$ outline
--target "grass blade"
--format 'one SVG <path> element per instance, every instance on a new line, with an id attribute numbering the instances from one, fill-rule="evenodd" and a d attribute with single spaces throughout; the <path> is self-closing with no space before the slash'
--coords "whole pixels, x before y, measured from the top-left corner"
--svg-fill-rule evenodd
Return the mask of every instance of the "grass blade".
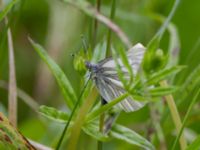
<path id="1" fill-rule="evenodd" d="M 179 132 L 178 136 L 177 136 L 172 148 L 172 150 L 174 150 L 178 141 L 182 134 L 184 127 L 186 123 L 187 118 L 188 119 L 190 112 L 191 112 L 194 105 L 199 95 L 200 91 L 200 89 L 199 89 L 191 102 L 189 106 L 185 116 L 183 120 L 182 126 Z"/>
<path id="2" fill-rule="evenodd" d="M 10 28 L 8 28 L 7 35 L 8 39 L 8 43 L 9 59 L 9 74 L 8 97 L 8 105 L 9 119 L 12 124 L 16 127 L 17 125 L 17 90 L 16 79 L 15 66 L 14 51 L 12 35 Z"/>
<path id="3" fill-rule="evenodd" d="M 25 103 L 36 112 L 38 111 L 39 105 L 35 100 L 24 91 L 22 89 L 18 88 L 17 89 L 17 94 L 18 98 L 22 99 L 24 102 Z M 5 81 L 1 80 L 0 81 L 0 88 L 2 88 L 8 90 L 8 85 Z"/>
<path id="4" fill-rule="evenodd" d="M 0 21 L 2 21 L 6 16 L 11 9 L 19 0 L 12 0 L 9 4 L 5 6 L 5 7 L 0 13 Z"/>

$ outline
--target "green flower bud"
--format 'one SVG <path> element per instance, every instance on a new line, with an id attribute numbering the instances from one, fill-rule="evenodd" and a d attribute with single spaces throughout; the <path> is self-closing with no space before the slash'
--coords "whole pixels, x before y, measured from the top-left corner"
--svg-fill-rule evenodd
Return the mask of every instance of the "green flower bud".
<path id="1" fill-rule="evenodd" d="M 85 58 L 79 54 L 77 55 L 75 55 L 74 58 L 73 64 L 75 69 L 81 76 L 85 75 L 85 74 L 87 70 L 85 66 Z"/>
<path id="2" fill-rule="evenodd" d="M 159 49 L 157 50 L 152 53 L 149 53 L 148 55 L 148 51 L 143 64 L 144 71 L 148 74 L 149 73 L 151 73 L 157 71 L 163 68 L 167 64 L 168 56 L 164 55 L 163 50 Z"/>

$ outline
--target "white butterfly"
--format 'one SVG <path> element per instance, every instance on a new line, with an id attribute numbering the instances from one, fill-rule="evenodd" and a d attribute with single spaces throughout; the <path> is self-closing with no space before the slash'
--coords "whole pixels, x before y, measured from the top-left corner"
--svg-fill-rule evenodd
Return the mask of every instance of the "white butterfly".
<path id="1" fill-rule="evenodd" d="M 91 72 L 92 78 L 95 82 L 97 88 L 100 94 L 103 98 L 108 103 L 114 99 L 125 93 L 122 82 L 120 81 L 117 73 L 115 61 L 111 58 L 108 58 L 103 60 L 96 64 L 90 63 L 91 62 L 86 62 L 86 66 L 89 70 Z M 133 73 L 136 74 L 138 71 L 144 55 L 146 49 L 143 45 L 139 43 L 132 47 L 127 53 L 127 57 L 132 68 Z M 145 103 L 134 100 L 133 98 L 129 96 L 123 100 L 119 103 L 116 105 L 118 106 L 125 111 L 128 112 L 136 111 L 137 110 L 144 106 Z M 121 60 L 118 58 L 121 69 L 126 79 L 130 79 L 130 76 L 127 69 L 124 66 Z"/>

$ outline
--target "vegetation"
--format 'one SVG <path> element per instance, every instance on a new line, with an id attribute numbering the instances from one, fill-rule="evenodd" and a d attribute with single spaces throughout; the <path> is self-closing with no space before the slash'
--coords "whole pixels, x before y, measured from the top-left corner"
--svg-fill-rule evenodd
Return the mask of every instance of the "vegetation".
<path id="1" fill-rule="evenodd" d="M 140 1 L 136 0 L 114 0 L 108 1 L 94 0 L 0 0 L 0 111 L 0 149 L 53 149 L 108 150 L 156 149 L 165 150 L 196 150 L 200 148 L 199 107 L 198 103 L 200 88 L 199 40 L 200 30 L 196 27 L 200 26 L 200 14 L 199 10 L 200 2 L 196 0 L 192 2 L 184 0 L 155 0 L 151 1 L 145 0 Z M 107 104 L 102 104 L 102 99 L 97 90 L 93 81 L 89 78 L 90 74 L 85 65 L 85 61 L 96 63 L 110 56 L 114 59 L 118 76 L 123 85 L 126 92 Z M 138 43 L 142 43 L 146 50 L 139 71 L 135 74 L 126 55 L 129 48 Z M 127 113 L 118 109 L 115 105 L 129 96 L 147 104 L 137 111 Z M 118 57 L 129 73 L 130 79 L 125 78 Z"/>

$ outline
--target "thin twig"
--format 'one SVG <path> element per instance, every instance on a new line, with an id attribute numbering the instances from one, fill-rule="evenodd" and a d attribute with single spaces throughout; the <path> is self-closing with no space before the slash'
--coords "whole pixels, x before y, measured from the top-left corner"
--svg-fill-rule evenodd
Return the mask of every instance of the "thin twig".
<path id="1" fill-rule="evenodd" d="M 17 125 L 17 90 L 16 81 L 15 64 L 14 53 L 13 42 L 12 37 L 11 30 L 9 27 L 7 33 L 8 43 L 9 59 L 9 81 L 8 102 L 8 109 L 9 119 L 12 124 L 16 127 Z M 6 20 L 5 18 L 6 24 L 8 24 L 7 18 Z"/>
<path id="2" fill-rule="evenodd" d="M 177 108 L 175 103 L 174 100 L 173 96 L 171 94 L 163 97 L 165 98 L 165 99 L 169 107 L 173 122 L 174 122 L 176 129 L 176 130 L 178 134 L 181 130 L 182 124 Z M 181 150 L 185 150 L 187 146 L 186 140 L 183 133 L 180 137 L 179 141 L 181 149 Z M 166 80 L 162 81 L 161 80 L 160 85 L 164 87 L 168 87 L 168 85 L 166 81 L 164 81 Z"/>

